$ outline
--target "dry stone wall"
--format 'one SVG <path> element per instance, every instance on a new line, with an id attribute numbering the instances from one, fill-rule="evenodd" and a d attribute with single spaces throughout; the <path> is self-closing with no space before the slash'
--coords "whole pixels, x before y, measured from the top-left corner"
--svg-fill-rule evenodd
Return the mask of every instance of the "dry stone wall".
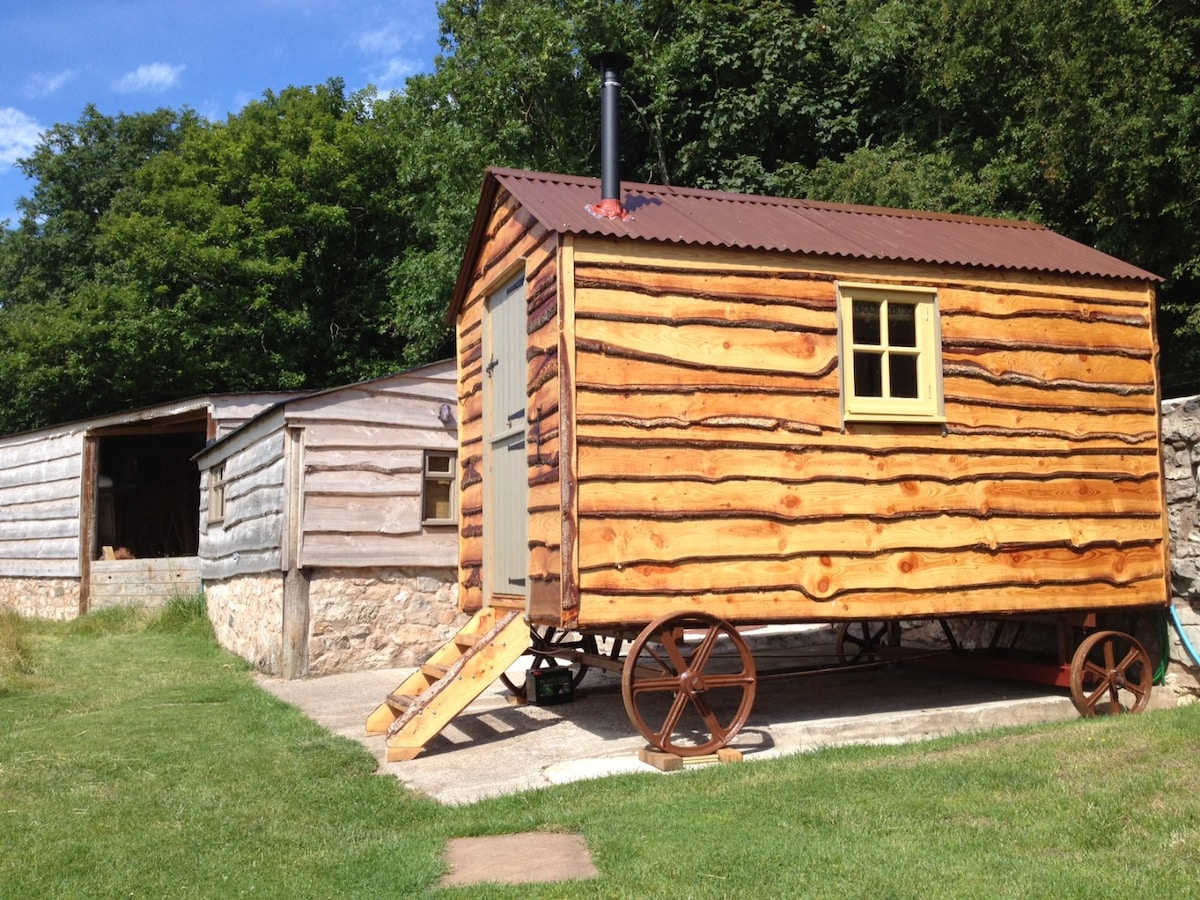
<path id="1" fill-rule="evenodd" d="M 372 668 L 419 665 L 457 632 L 467 617 L 457 609 L 457 574 L 454 568 L 316 568 L 309 579 L 309 677 Z M 282 573 L 237 576 L 205 583 L 208 612 L 220 645 L 273 676 L 281 673 L 284 584 Z"/>
<path id="2" fill-rule="evenodd" d="M 79 580 L 75 578 L 0 577 L 0 608 L 10 609 L 24 617 L 58 620 L 74 619 L 78 614 L 80 598 Z"/>
<path id="3" fill-rule="evenodd" d="M 209 617 L 212 622 L 217 639 L 222 647 L 249 661 L 265 673 L 279 675 L 282 635 L 283 573 L 270 574 L 240 576 L 204 584 Z"/>
<path id="4" fill-rule="evenodd" d="M 452 568 L 390 568 L 382 569 L 323 568 L 314 570 L 310 581 L 309 598 L 310 635 L 309 642 L 309 676 L 361 669 L 419 665 L 456 633 L 467 618 L 457 608 L 457 571 Z"/>
<path id="5" fill-rule="evenodd" d="M 1164 470 L 1172 547 L 1172 590 L 1174 607 L 1191 647 L 1200 653 L 1200 396 L 1164 401 L 1162 422 Z M 1171 658 L 1185 671 L 1186 679 L 1194 684 L 1200 671 L 1184 650 L 1177 634 L 1172 630 Z"/>

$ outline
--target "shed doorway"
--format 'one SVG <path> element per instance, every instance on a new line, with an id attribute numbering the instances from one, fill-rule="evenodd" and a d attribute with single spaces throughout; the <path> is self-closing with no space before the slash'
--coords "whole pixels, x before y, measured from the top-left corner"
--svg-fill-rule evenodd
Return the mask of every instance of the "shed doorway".
<path id="1" fill-rule="evenodd" d="M 121 424 L 88 433 L 84 467 L 84 502 L 91 507 L 84 510 L 81 555 L 83 582 L 81 586 L 81 612 L 117 605 L 153 606 L 176 594 L 190 594 L 200 591 L 198 564 L 200 474 L 193 457 L 204 448 L 208 434 L 208 412 L 202 408 L 179 416 Z"/>

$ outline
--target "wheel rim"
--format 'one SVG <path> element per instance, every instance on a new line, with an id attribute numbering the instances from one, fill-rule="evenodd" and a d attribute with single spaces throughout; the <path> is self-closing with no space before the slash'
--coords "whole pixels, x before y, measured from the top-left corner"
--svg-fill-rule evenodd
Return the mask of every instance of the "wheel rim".
<path id="1" fill-rule="evenodd" d="M 745 724 L 752 708 L 757 682 L 752 654 L 742 636 L 729 624 L 705 613 L 667 614 L 648 625 L 634 641 L 627 654 L 622 673 L 622 692 L 626 710 L 633 725 L 655 749 L 681 756 L 701 756 L 726 746 Z"/>
<path id="2" fill-rule="evenodd" d="M 1072 659 L 1070 681 L 1072 702 L 1083 716 L 1089 717 L 1102 714 L 1118 714 L 1128 712 L 1141 712 L 1148 704 L 1152 687 L 1153 669 L 1149 655 L 1138 641 L 1129 635 L 1115 631 L 1101 631 L 1091 635 L 1080 644 Z"/>
<path id="3" fill-rule="evenodd" d="M 528 668 L 534 670 L 559 665 L 567 665 L 572 671 L 572 687 L 578 687 L 589 669 L 587 665 L 576 660 L 573 654 L 581 652 L 596 655 L 598 651 L 595 636 L 548 626 L 531 626 L 530 633 L 531 641 L 529 650 L 524 654 L 533 657 Z M 518 677 L 515 671 L 512 677 L 507 673 L 501 674 L 500 679 L 511 692 L 520 697 L 525 697 L 524 671 Z"/>
<path id="4" fill-rule="evenodd" d="M 835 650 L 838 661 L 844 665 L 848 665 L 875 662 L 879 649 L 889 645 L 889 623 L 882 621 L 873 622 L 867 621 L 845 622 L 839 627 Z"/>

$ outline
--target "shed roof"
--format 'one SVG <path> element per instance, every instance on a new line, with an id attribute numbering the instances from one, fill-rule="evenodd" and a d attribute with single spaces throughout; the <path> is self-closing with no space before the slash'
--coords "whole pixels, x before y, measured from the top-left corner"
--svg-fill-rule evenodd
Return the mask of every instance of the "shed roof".
<path id="1" fill-rule="evenodd" d="M 485 174 L 479 207 L 451 307 L 452 313 L 463 301 L 472 262 L 485 236 L 484 229 L 498 190 L 504 188 L 549 231 L 850 259 L 906 262 L 1155 281 L 1160 277 L 1040 226 L 1024 221 L 832 203 L 626 182 L 622 184 L 622 202 L 631 215 L 626 220 L 597 218 L 586 207 L 600 199 L 600 179 L 491 167 Z"/>

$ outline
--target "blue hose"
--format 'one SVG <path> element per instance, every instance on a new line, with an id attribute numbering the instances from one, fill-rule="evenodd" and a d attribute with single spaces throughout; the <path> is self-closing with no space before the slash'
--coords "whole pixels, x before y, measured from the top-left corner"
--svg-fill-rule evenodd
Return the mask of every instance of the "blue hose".
<path id="1" fill-rule="evenodd" d="M 1178 616 L 1174 603 L 1168 605 L 1170 618 L 1180 639 L 1182 645 L 1193 664 L 1200 666 L 1200 656 L 1190 642 L 1186 634 L 1185 629 Z"/>

